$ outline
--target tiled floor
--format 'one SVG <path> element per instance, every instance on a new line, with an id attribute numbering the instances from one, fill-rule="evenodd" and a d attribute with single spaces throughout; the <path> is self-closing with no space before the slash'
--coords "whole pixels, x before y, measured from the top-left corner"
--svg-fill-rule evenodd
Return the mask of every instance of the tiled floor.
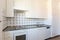
<path id="1" fill-rule="evenodd" d="M 55 37 L 57 38 L 49 39 L 50 40 L 60 40 L 60 37 Z"/>

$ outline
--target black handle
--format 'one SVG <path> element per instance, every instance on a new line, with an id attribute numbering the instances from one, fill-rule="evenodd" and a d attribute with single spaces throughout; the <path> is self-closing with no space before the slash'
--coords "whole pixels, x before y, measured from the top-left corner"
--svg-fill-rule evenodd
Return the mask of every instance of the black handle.
<path id="1" fill-rule="evenodd" d="M 50 27 L 47 27 L 47 29 L 50 29 Z"/>
<path id="2" fill-rule="evenodd" d="M 1 22 L 1 21 L 0 20 L 0 22 Z"/>

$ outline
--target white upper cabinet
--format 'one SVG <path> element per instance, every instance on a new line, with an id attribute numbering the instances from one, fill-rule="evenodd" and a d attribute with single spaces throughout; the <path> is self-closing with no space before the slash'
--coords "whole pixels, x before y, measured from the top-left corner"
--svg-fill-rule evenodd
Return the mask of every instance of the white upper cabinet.
<path id="1" fill-rule="evenodd" d="M 6 17 L 14 17 L 14 8 L 13 10 L 14 6 L 14 0 L 7 0 L 6 2 L 6 6 L 7 12 L 6 13 Z"/>
<path id="2" fill-rule="evenodd" d="M 27 17 L 25 18 L 47 18 L 48 16 L 48 0 L 31 0 L 31 9 L 27 11 L 25 16 Z"/>
<path id="3" fill-rule="evenodd" d="M 25 12 L 25 17 L 28 18 L 47 18 L 48 14 L 47 15 L 48 10 L 47 6 L 48 2 L 47 4 L 48 0 L 7 0 L 7 12 L 6 17 L 14 17 L 14 9 L 18 10 L 22 11 L 21 10 Z"/>
<path id="4" fill-rule="evenodd" d="M 29 10 L 31 2 L 31 0 L 15 0 L 14 3 L 15 3 L 14 8 L 14 9 L 25 10 Z"/>
<path id="5" fill-rule="evenodd" d="M 14 17 L 14 11 L 28 11 L 31 7 L 30 8 L 31 3 L 30 5 L 31 1 L 32 0 L 7 0 L 7 4 L 6 2 L 7 6 L 7 10 L 6 17 Z"/>

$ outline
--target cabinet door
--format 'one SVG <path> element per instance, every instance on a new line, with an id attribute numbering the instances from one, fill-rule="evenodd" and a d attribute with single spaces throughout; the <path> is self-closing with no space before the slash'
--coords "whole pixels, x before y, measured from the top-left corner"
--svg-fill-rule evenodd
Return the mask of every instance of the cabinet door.
<path id="1" fill-rule="evenodd" d="M 28 37 L 28 40 L 38 40 L 37 31 L 37 29 L 31 29 L 29 30 L 28 31 L 28 35 L 27 33 Z"/>
<path id="2" fill-rule="evenodd" d="M 48 0 L 42 0 L 42 2 L 40 2 L 41 4 L 40 4 L 41 5 L 41 15 L 40 15 L 42 18 L 48 18 Z M 42 16 L 41 15 L 42 15 Z"/>
<path id="3" fill-rule="evenodd" d="M 46 29 L 46 38 L 50 38 L 51 36 L 51 30 L 50 29 Z"/>
<path id="4" fill-rule="evenodd" d="M 45 39 L 52 37 L 51 36 L 51 28 L 50 27 L 46 27 L 45 32 L 46 30 L 45 35 Z"/>
<path id="5" fill-rule="evenodd" d="M 14 5 L 15 3 L 14 7 L 15 9 L 24 10 L 29 10 L 31 4 L 31 0 L 14 0 Z"/>
<path id="6" fill-rule="evenodd" d="M 48 14 L 47 13 L 47 4 L 48 0 L 32 0 L 31 3 L 31 9 L 27 12 L 26 13 L 26 17 L 29 18 L 47 18 Z"/>
<path id="7" fill-rule="evenodd" d="M 32 29 L 28 30 L 28 35 L 27 33 L 28 37 L 28 40 L 44 40 L 45 38 L 45 28 L 35 28 L 37 29 Z"/>
<path id="8" fill-rule="evenodd" d="M 41 6 L 40 4 L 39 6 L 40 2 L 39 0 L 31 0 L 31 9 L 29 9 L 26 13 L 26 17 L 29 18 L 40 18 L 41 9 L 40 11 L 41 8 Z"/>
<path id="9" fill-rule="evenodd" d="M 4 40 L 13 40 L 13 31 L 9 32 L 4 32 Z"/>
<path id="10" fill-rule="evenodd" d="M 14 0 L 7 0 L 6 5 L 7 3 L 7 9 L 6 7 L 7 10 L 6 17 L 14 17 L 14 8 L 13 10 L 14 6 Z"/>

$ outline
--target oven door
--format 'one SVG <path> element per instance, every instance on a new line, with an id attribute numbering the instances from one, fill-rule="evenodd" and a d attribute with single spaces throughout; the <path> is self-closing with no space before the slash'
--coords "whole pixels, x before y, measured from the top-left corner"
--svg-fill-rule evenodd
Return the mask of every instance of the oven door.
<path id="1" fill-rule="evenodd" d="M 14 38 L 13 40 L 26 40 L 27 36 L 26 38 L 26 32 L 25 32 L 19 31 L 21 32 L 15 32 L 14 35 L 13 39 Z"/>

